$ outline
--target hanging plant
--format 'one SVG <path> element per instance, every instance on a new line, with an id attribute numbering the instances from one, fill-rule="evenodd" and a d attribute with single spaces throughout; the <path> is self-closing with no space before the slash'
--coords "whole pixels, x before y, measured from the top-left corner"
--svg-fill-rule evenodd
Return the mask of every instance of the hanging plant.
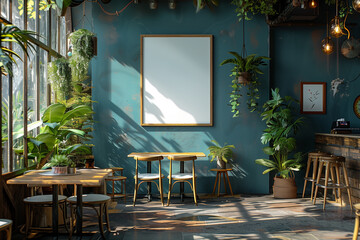
<path id="1" fill-rule="evenodd" d="M 251 20 L 251 16 L 249 16 L 249 12 L 253 15 L 261 14 L 264 15 L 272 15 L 276 14 L 276 11 L 274 7 L 278 0 L 232 0 L 231 4 L 235 5 L 236 6 L 235 13 L 236 11 L 238 18 L 239 16 L 239 21 L 243 19 L 247 20 Z"/>
<path id="2" fill-rule="evenodd" d="M 193 2 L 196 8 L 196 12 L 200 11 L 202 9 L 206 6 L 210 8 L 210 9 L 215 6 L 216 8 L 219 4 L 219 0 L 193 0 Z"/>
<path id="3" fill-rule="evenodd" d="M 227 59 L 223 61 L 220 65 L 228 64 L 229 63 L 234 65 L 229 76 L 233 78 L 231 88 L 232 86 L 232 91 L 230 94 L 230 100 L 229 102 L 233 113 L 233 117 L 238 117 L 240 113 L 239 107 L 240 105 L 240 100 L 242 96 L 241 90 L 243 87 L 247 87 L 246 95 L 248 96 L 247 105 L 248 105 L 248 109 L 252 112 L 256 111 L 258 106 L 258 99 L 260 98 L 258 86 L 261 84 L 258 81 L 257 74 L 263 74 L 259 67 L 267 64 L 263 61 L 271 59 L 264 56 L 258 56 L 257 58 L 255 53 L 246 57 L 241 57 L 238 53 L 234 52 L 228 52 L 236 58 Z"/>
<path id="4" fill-rule="evenodd" d="M 72 48 L 72 55 L 70 59 L 70 64 L 72 71 L 72 77 L 74 83 L 79 83 L 83 81 L 88 78 L 87 76 L 89 65 L 90 60 L 94 57 L 94 40 L 95 34 L 85 29 L 80 29 L 70 34 L 69 38 L 71 42 Z"/>
<path id="5" fill-rule="evenodd" d="M 64 58 L 59 58 L 54 61 L 49 63 L 48 66 L 48 79 L 49 81 L 52 85 L 56 93 L 58 101 L 62 101 L 70 98 L 72 89 L 71 73 L 71 69 L 68 61 Z"/>

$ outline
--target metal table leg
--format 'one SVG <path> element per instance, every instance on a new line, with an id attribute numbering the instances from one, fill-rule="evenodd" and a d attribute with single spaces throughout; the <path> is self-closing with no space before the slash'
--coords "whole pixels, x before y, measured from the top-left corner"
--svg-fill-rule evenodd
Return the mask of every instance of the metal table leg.
<path id="1" fill-rule="evenodd" d="M 83 213 L 82 202 L 83 188 L 82 184 L 77 184 L 77 192 L 76 194 L 77 198 L 76 215 L 76 234 L 82 236 L 82 220 Z"/>
<path id="2" fill-rule="evenodd" d="M 151 187 L 151 182 L 148 182 L 147 185 L 147 196 L 145 196 L 149 199 L 147 200 L 150 201 L 152 200 Z M 151 173 L 151 162 L 147 162 L 147 173 Z"/>
<path id="3" fill-rule="evenodd" d="M 53 190 L 53 195 L 52 214 L 52 223 L 53 233 L 54 239 L 58 239 L 58 186 L 57 184 L 53 184 L 52 186 Z"/>
<path id="4" fill-rule="evenodd" d="M 180 196 L 181 202 L 184 202 L 184 182 L 180 182 Z M 180 173 L 184 173 L 184 163 L 182 160 L 180 163 Z"/>

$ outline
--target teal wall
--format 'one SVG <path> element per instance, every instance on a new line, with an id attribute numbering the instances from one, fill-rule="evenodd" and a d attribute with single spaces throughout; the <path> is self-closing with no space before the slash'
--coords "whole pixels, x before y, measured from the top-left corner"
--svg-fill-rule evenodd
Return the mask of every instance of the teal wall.
<path id="1" fill-rule="evenodd" d="M 234 172 L 230 175 L 234 193 L 269 193 L 269 175 L 261 175 L 264 168 L 253 163 L 256 158 L 264 157 L 260 137 L 265 126 L 257 113 L 250 113 L 243 102 L 240 118 L 232 118 L 228 101 L 231 80 L 228 76 L 231 66 L 218 66 L 222 60 L 229 57 L 228 50 L 241 52 L 242 42 L 242 28 L 229 2 L 223 3 L 212 11 L 205 9 L 197 13 L 190 1 L 178 3 L 176 10 L 169 10 L 166 1 L 161 1 L 157 10 L 150 10 L 147 3 L 130 6 L 118 16 L 106 16 L 97 5 L 87 3 L 85 22 L 80 21 L 83 14 L 82 7 L 73 8 L 73 21 L 76 28 L 84 26 L 94 32 L 98 38 L 98 56 L 92 60 L 91 75 L 93 86 L 93 94 L 95 115 L 94 150 L 96 165 L 103 168 L 111 166 L 121 166 L 125 168 L 125 174 L 128 178 L 128 193 L 133 189 L 134 160 L 126 156 L 132 152 L 155 151 L 198 151 L 208 153 L 207 148 L 213 138 L 220 143 L 235 144 Z M 214 127 L 140 127 L 140 34 L 214 34 Z M 265 74 L 261 78 L 261 102 L 268 100 L 270 87 L 279 87 L 282 95 L 290 95 L 300 99 L 300 81 L 320 81 L 328 83 L 327 91 L 328 95 L 326 115 L 307 115 L 307 122 L 298 136 L 299 150 L 306 151 L 313 149 L 314 132 L 328 132 L 332 120 L 341 117 L 352 120 L 352 124 L 360 126 L 359 121 L 352 112 L 352 102 L 359 93 L 359 80 L 350 83 L 344 95 L 332 97 L 330 90 L 330 81 L 336 77 L 336 53 L 328 57 L 323 55 L 319 48 L 325 27 L 283 27 L 272 29 L 272 80 L 270 85 L 268 78 L 270 67 L 264 67 Z M 268 27 L 263 17 L 256 17 L 251 21 L 246 22 L 246 44 L 248 54 L 268 55 Z M 197 161 L 198 189 L 200 193 L 211 193 L 215 176 L 208 170 L 216 167 L 216 163 L 204 158 Z M 358 59 L 347 60 L 340 55 L 340 76 L 348 80 L 354 79 L 358 73 Z M 103 7 L 112 12 L 123 8 L 123 1 L 113 1 Z M 168 170 L 168 161 L 164 161 L 163 169 L 166 174 Z M 301 173 L 298 178 L 299 191 L 302 186 Z M 165 191 L 168 186 L 165 180 Z"/>

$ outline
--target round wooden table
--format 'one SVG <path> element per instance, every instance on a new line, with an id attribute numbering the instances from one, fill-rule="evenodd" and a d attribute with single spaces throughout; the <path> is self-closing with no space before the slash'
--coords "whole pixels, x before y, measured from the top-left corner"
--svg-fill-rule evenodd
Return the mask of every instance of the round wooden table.
<path id="1" fill-rule="evenodd" d="M 232 171 L 232 168 L 228 168 L 230 169 L 212 169 L 209 171 L 213 171 L 217 173 L 215 182 L 213 190 L 213 196 L 215 193 L 216 187 L 218 184 L 218 188 L 217 195 L 219 198 L 220 194 L 220 190 L 221 184 L 220 186 L 221 179 L 221 175 L 223 175 L 223 179 L 224 183 L 225 192 L 227 195 L 226 180 L 226 178 L 229 186 L 229 187 L 231 195 L 233 196 L 233 193 L 231 185 L 228 174 L 228 171 Z"/>

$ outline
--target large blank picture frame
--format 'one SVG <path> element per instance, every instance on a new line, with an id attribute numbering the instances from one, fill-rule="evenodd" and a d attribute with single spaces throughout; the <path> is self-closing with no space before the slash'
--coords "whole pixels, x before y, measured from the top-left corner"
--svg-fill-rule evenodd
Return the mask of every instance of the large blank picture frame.
<path id="1" fill-rule="evenodd" d="M 213 80 L 213 35 L 141 35 L 141 109 L 141 126 L 213 126 L 213 96 L 212 92 Z"/>

